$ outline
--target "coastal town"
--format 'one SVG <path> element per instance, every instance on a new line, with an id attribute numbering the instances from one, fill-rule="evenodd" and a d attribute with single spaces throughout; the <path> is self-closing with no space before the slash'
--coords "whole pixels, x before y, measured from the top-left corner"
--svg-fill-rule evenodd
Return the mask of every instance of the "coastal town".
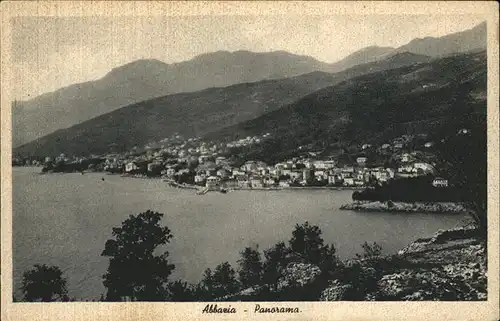
<path id="1" fill-rule="evenodd" d="M 166 7 L 162 15 L 138 15 L 136 11 L 150 12 L 134 4 L 101 18 L 98 14 L 64 17 L 13 14 L 9 28 L 13 61 L 10 105 L 6 159 L 13 165 L 2 184 L 2 216 L 8 237 L 10 267 L 1 271 L 10 278 L 1 320 L 15 319 L 17 305 L 32 302 L 44 311 L 48 302 L 120 302 L 126 315 L 128 304 L 172 302 L 197 303 L 189 314 L 250 313 L 298 313 L 312 316 L 313 306 L 301 308 L 300 302 L 482 301 L 480 309 L 453 311 L 460 317 L 491 319 L 497 291 L 490 267 L 500 265 L 491 254 L 492 192 L 499 189 L 489 151 L 497 147 L 495 122 L 490 122 L 490 64 L 496 58 L 487 36 L 497 23 L 493 7 L 460 5 L 461 14 L 437 15 L 391 13 L 389 6 L 379 13 L 364 5 L 358 17 L 345 17 L 348 10 L 280 9 L 280 14 L 261 14 L 270 10 L 231 12 L 232 6 L 206 8 L 192 15 L 171 15 Z M 420 309 L 405 309 L 421 318 L 450 319 L 449 313 L 435 308 L 425 317 Z M 92 308 L 92 319 L 109 318 L 109 313 Z M 371 310 L 368 319 L 387 319 L 387 310 L 375 315 Z M 237 307 L 238 302 L 259 303 L 244 311 Z M 183 316 L 164 308 L 159 315 Z M 125 9 L 134 9 L 131 15 L 122 14 Z M 69 11 L 59 5 L 56 13 Z M 46 5 L 31 12 L 47 11 Z"/>
<path id="2" fill-rule="evenodd" d="M 427 135 L 405 135 L 378 146 L 363 144 L 349 153 L 343 152 L 327 156 L 323 151 L 305 151 L 299 156 L 288 159 L 275 164 L 267 164 L 263 161 L 235 159 L 235 150 L 243 148 L 252 148 L 270 138 L 270 134 L 266 133 L 260 136 L 249 137 L 225 143 L 204 141 L 200 138 L 185 138 L 179 135 L 173 135 L 158 142 L 149 144 L 140 149 L 135 147 L 131 152 L 70 158 L 62 154 L 53 158 L 48 156 L 43 159 L 31 159 L 13 158 L 13 166 L 41 166 L 43 172 L 104 172 L 139 177 L 154 177 L 161 178 L 177 187 L 195 187 L 204 192 L 215 190 L 248 189 L 276 189 L 296 187 L 323 187 L 361 189 L 395 179 L 425 176 L 433 176 L 432 185 L 436 187 L 448 187 L 448 179 L 439 173 L 438 161 L 433 149 L 435 142 L 426 140 Z M 468 135 L 468 129 L 461 129 L 456 135 Z"/>

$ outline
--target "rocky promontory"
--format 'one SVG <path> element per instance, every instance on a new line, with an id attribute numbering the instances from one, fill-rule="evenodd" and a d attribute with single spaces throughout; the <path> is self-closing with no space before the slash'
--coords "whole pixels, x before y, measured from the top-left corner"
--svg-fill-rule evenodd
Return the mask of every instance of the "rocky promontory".
<path id="1" fill-rule="evenodd" d="M 343 205 L 339 208 L 342 210 L 365 211 L 380 212 L 405 212 L 410 213 L 414 212 L 435 213 L 463 213 L 467 210 L 462 205 L 450 202 L 430 202 L 432 203 L 416 202 L 409 203 L 403 202 L 382 201 L 366 202 L 359 201 Z"/>
<path id="2" fill-rule="evenodd" d="M 416 240 L 394 255 L 363 257 L 341 262 L 335 270 L 323 273 L 317 265 L 291 262 L 273 286 L 265 285 L 245 290 L 223 299 L 231 301 L 270 301 L 279 300 L 296 301 L 422 301 L 481 301 L 487 299 L 487 257 L 484 243 L 477 230 L 472 225 L 448 230 L 440 230 L 430 237 Z"/>

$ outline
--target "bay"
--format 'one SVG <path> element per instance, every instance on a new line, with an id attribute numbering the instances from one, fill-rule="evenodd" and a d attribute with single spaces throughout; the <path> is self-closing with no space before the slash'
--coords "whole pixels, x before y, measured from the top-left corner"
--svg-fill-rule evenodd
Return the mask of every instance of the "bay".
<path id="1" fill-rule="evenodd" d="M 194 283 L 200 280 L 205 269 L 212 268 L 226 260 L 236 268 L 239 252 L 247 246 L 258 246 L 262 251 L 281 241 L 288 242 L 295 224 L 309 223 L 317 225 L 322 229 L 325 242 L 334 244 L 341 259 L 348 259 L 362 252 L 361 244 L 365 241 L 376 242 L 381 245 L 385 253 L 393 253 L 420 237 L 429 236 L 438 230 L 455 227 L 465 219 L 465 215 L 412 213 L 369 213 L 338 210 L 341 205 L 351 200 L 352 191 L 309 190 L 253 191 L 236 191 L 225 194 L 217 193 L 198 195 L 192 190 L 175 189 L 158 179 L 137 179 L 96 173 L 90 174 L 55 174 L 39 175 L 40 168 L 13 168 L 13 270 L 14 288 L 18 296 L 22 273 L 36 264 L 58 265 L 67 277 L 69 294 L 79 300 L 97 299 L 106 292 L 101 279 L 107 268 L 108 258 L 100 256 L 106 241 L 111 238 L 112 229 L 130 216 L 150 209 L 165 214 L 162 223 L 170 228 L 174 237 L 165 248 L 170 254 L 170 261 L 176 266 L 171 279 L 179 278 Z"/>

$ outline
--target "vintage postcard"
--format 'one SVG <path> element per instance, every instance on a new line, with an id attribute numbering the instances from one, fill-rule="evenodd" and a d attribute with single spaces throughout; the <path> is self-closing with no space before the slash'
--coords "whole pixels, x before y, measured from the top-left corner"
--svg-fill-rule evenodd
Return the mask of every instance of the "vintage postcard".
<path id="1" fill-rule="evenodd" d="M 2 320 L 269 320 L 497 320 L 499 316 L 499 205 L 498 2 L 115 2 L 2 2 L 1 144 Z"/>

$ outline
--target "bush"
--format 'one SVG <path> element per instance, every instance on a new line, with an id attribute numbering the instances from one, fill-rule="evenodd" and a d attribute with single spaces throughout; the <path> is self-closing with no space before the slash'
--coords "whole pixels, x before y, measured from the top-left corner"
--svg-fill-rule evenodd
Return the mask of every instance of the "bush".
<path id="1" fill-rule="evenodd" d="M 382 252 L 382 247 L 378 244 L 375 242 L 371 245 L 369 244 L 365 241 L 362 245 L 363 250 L 364 250 L 363 254 L 356 254 L 356 257 L 360 259 L 363 258 L 375 258 L 380 256 Z"/>
<path id="2" fill-rule="evenodd" d="M 62 275 L 62 271 L 57 266 L 37 265 L 34 268 L 24 273 L 21 288 L 23 295 L 23 301 L 34 302 L 68 301 L 70 300 L 67 294 L 66 280 Z"/>

